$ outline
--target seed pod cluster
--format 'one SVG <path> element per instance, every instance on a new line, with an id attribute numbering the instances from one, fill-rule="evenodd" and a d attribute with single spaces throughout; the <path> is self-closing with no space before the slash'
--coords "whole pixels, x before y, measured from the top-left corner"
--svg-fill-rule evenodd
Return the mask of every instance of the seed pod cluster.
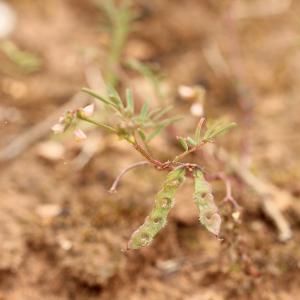
<path id="1" fill-rule="evenodd" d="M 167 217 L 170 211 L 174 204 L 175 200 L 175 194 L 178 189 L 185 178 L 185 170 L 182 168 L 176 169 L 170 172 L 167 177 L 165 182 L 163 184 L 162 188 L 157 194 L 155 198 L 155 202 L 154 207 L 149 216 L 145 220 L 144 224 L 137 229 L 132 235 L 130 240 L 128 244 L 128 249 L 138 249 L 142 247 L 148 246 L 161 229 L 166 225 L 167 221 Z"/>
<path id="2" fill-rule="evenodd" d="M 212 188 L 210 184 L 205 180 L 203 173 L 199 170 L 195 170 L 193 176 L 194 174 L 194 182 L 195 186 L 194 199 L 195 203 L 199 210 L 199 219 L 201 224 L 206 227 L 206 229 L 218 237 L 219 233 L 221 224 L 221 218 L 218 212 L 218 209 L 214 201 L 214 198 L 212 192 Z"/>

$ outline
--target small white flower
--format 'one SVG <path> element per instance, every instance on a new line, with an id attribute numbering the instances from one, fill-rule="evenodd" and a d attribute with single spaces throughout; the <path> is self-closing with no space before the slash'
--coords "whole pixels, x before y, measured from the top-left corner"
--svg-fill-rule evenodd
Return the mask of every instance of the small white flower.
<path id="1" fill-rule="evenodd" d="M 200 117 L 204 115 L 204 109 L 202 104 L 197 102 L 195 103 L 191 106 L 190 111 L 193 116 Z"/>
<path id="2" fill-rule="evenodd" d="M 56 124 L 51 128 L 54 133 L 57 134 L 65 132 L 64 131 L 64 127 L 65 127 L 62 123 L 58 123 Z"/>
<path id="3" fill-rule="evenodd" d="M 85 116 L 89 117 L 90 115 L 91 117 L 94 112 L 95 107 L 94 104 L 90 104 L 90 105 L 85 106 L 82 110 Z"/>
<path id="4" fill-rule="evenodd" d="M 86 139 L 87 137 L 85 133 L 80 129 L 76 129 L 74 132 L 75 138 L 77 141 L 82 141 Z"/>
<path id="5" fill-rule="evenodd" d="M 181 98 L 185 100 L 189 100 L 195 98 L 196 94 L 196 92 L 195 88 L 194 88 L 190 86 L 185 85 L 181 85 L 180 87 L 179 85 L 178 92 Z"/>

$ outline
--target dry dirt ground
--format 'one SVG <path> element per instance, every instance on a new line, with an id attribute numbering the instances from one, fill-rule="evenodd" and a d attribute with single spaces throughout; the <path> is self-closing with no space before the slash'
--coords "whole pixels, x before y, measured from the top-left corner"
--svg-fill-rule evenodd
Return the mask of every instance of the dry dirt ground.
<path id="1" fill-rule="evenodd" d="M 196 210 L 193 205 L 191 183 L 187 183 L 178 195 L 178 205 L 174 210 L 167 226 L 150 247 L 139 251 L 125 253 L 121 251 L 133 230 L 143 221 L 152 204 L 153 197 L 164 177 L 149 168 L 136 170 L 126 177 L 116 195 L 110 195 L 107 191 L 118 172 L 129 163 L 140 160 L 139 155 L 131 152 L 127 146 L 96 130 L 90 134 L 94 140 L 99 137 L 97 152 L 83 169 L 73 162 L 81 148 L 70 138 L 61 141 L 65 150 L 62 159 L 53 161 L 41 157 L 41 145 L 52 137 L 47 136 L 15 159 L 0 165 L 0 300 L 129 299 L 178 299 L 197 300 L 246 299 L 299 299 L 300 287 L 300 227 L 299 218 L 292 211 L 286 214 L 294 232 L 293 239 L 283 244 L 277 241 L 276 230 L 261 212 L 258 197 L 239 182 L 234 183 L 234 194 L 244 208 L 241 225 L 232 221 L 229 208 L 224 209 L 223 243 L 209 235 L 198 223 Z M 137 18 L 125 50 L 125 56 L 157 64 L 165 75 L 169 89 L 175 91 L 179 84 L 202 84 L 207 90 L 206 110 L 214 117 L 224 114 L 242 123 L 243 115 L 238 106 L 236 88 L 240 81 L 247 85 L 246 93 L 255 101 L 251 137 L 251 168 L 255 173 L 294 195 L 297 202 L 300 192 L 299 145 L 300 45 L 300 2 L 294 0 L 289 8 L 274 15 L 260 16 L 255 13 L 235 22 L 236 37 L 225 17 L 226 1 L 167 0 L 136 0 L 135 7 Z M 0 53 L 0 146 L 4 147 L 18 135 L 38 123 L 68 100 L 84 85 L 84 52 L 93 53 L 101 64 L 109 37 L 101 28 L 101 14 L 90 1 L 76 0 L 11 0 L 10 2 L 18 14 L 19 22 L 13 40 L 21 48 L 36 54 L 43 59 L 42 69 L 32 75 L 25 75 L 5 68 L 6 57 Z M 239 138 L 244 134 L 241 128 L 222 141 L 232 154 L 239 154 Z M 177 149 L 165 139 L 159 139 L 153 144 L 160 149 L 156 153 L 163 159 L 168 157 L 165 153 L 176 153 Z M 131 84 L 142 94 L 149 96 L 145 81 L 135 74 L 130 74 Z M 187 114 L 190 106 L 177 99 L 178 109 Z M 263 10 L 275 7 L 279 1 L 271 1 Z M 196 120 L 190 115 L 185 122 L 192 126 Z M 222 198 L 222 186 L 216 185 L 217 196 Z M 250 5 L 250 1 L 239 1 Z"/>

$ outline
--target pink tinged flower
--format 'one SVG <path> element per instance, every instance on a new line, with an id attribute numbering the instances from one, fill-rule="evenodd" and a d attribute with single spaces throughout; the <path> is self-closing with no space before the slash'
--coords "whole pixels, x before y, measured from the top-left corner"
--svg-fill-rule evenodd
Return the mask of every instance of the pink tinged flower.
<path id="1" fill-rule="evenodd" d="M 95 107 L 94 104 L 90 104 L 90 105 L 85 106 L 82 110 L 85 116 L 88 117 L 92 116 L 92 115 L 94 112 Z"/>
<path id="2" fill-rule="evenodd" d="M 65 128 L 65 127 L 62 123 L 58 123 L 56 124 L 51 128 L 54 133 L 56 134 L 63 133 Z"/>
<path id="3" fill-rule="evenodd" d="M 77 141 L 82 141 L 86 139 L 87 137 L 85 133 L 80 129 L 76 129 L 74 132 L 75 138 Z"/>

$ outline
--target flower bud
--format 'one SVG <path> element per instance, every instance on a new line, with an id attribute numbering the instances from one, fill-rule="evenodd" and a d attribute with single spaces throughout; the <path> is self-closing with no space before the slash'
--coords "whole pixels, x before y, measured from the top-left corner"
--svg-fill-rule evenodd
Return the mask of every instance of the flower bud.
<path id="1" fill-rule="evenodd" d="M 89 117 L 93 115 L 95 107 L 94 104 L 92 104 L 85 106 L 82 110 L 82 111 L 84 115 L 84 116 Z"/>
<path id="2" fill-rule="evenodd" d="M 74 132 L 75 137 L 76 141 L 82 141 L 86 139 L 87 137 L 85 133 L 80 129 L 76 129 Z"/>

